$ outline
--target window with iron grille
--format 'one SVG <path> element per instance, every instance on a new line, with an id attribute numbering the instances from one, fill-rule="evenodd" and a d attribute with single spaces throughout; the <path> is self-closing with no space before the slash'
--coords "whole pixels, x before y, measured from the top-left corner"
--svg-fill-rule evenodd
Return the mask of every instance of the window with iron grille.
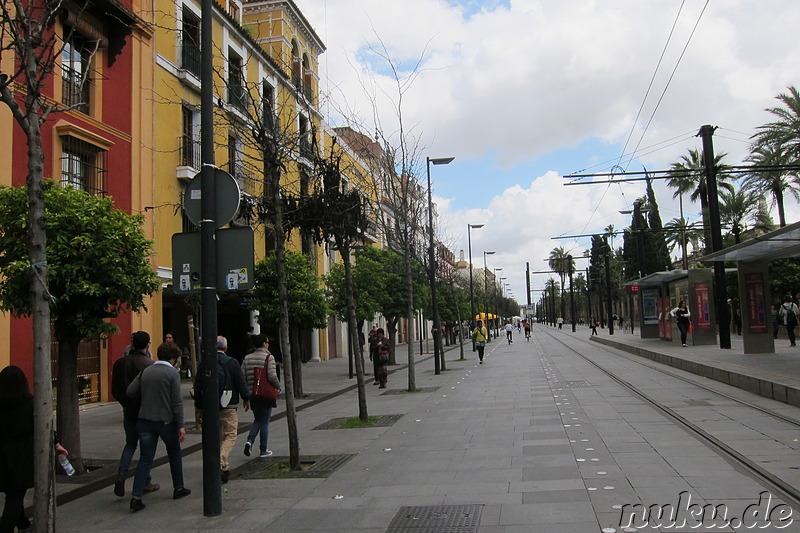
<path id="1" fill-rule="evenodd" d="M 262 125 L 267 132 L 273 132 L 276 128 L 275 105 L 275 88 L 265 80 L 262 84 Z"/>
<path id="2" fill-rule="evenodd" d="M 78 33 L 71 28 L 65 26 L 64 31 L 66 37 L 61 54 L 62 58 L 61 64 L 62 78 L 62 103 L 85 113 L 89 112 L 90 97 L 91 71 L 90 64 L 92 55 L 97 51 L 98 42 L 86 40 Z"/>
<path id="3" fill-rule="evenodd" d="M 196 137 L 196 117 L 197 113 L 194 108 L 183 104 L 182 109 L 182 126 L 181 149 L 181 166 L 185 166 L 200 170 L 201 157 L 200 142 Z"/>
<path id="4" fill-rule="evenodd" d="M 243 111 L 247 111 L 248 95 L 244 80 L 243 62 L 242 58 L 231 49 L 229 49 L 228 60 L 228 103 Z"/>
<path id="5" fill-rule="evenodd" d="M 200 18 L 191 10 L 184 5 L 182 13 L 181 54 L 181 64 L 182 68 L 190 72 L 200 79 L 201 72 Z"/>
<path id="6" fill-rule="evenodd" d="M 62 145 L 61 160 L 61 185 L 66 186 L 71 186 L 97 196 L 106 196 L 107 156 L 107 151 L 81 139 L 70 136 L 61 136 Z"/>

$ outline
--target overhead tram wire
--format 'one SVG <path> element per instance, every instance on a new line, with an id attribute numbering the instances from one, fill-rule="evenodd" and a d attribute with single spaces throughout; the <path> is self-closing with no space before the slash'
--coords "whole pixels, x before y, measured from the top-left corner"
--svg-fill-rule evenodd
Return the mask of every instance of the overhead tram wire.
<path id="1" fill-rule="evenodd" d="M 668 179 L 694 176 L 696 172 L 690 171 L 655 170 L 653 171 L 640 171 L 626 172 L 621 174 L 616 173 L 575 174 L 563 176 L 566 179 L 578 179 L 578 180 L 563 184 L 566 186 L 573 185 L 589 185 L 596 184 L 641 181 L 649 179 Z M 781 170 L 800 170 L 800 164 L 794 164 L 792 165 L 748 165 L 724 166 L 717 170 L 717 174 L 740 174 Z M 611 177 L 607 180 L 580 181 L 579 178 Z M 615 176 L 644 176 L 642 177 L 631 177 L 615 178 Z"/>
<path id="2" fill-rule="evenodd" d="M 616 165 L 620 165 L 625 155 L 625 151 L 627 148 L 635 129 L 654 82 L 657 73 L 660 67 L 676 26 L 684 5 L 685 5 L 685 0 L 683 0 L 677 13 L 666 42 L 665 43 L 658 61 L 653 73 L 639 109 L 635 118 L 628 136 L 622 150 L 622 153 L 617 161 Z"/>
<path id="3" fill-rule="evenodd" d="M 711 0 L 706 0 L 702 10 L 681 53 L 658 101 L 642 133 L 633 153 L 637 151 L 661 103 L 681 62 L 705 11 L 710 1 Z M 625 167 L 629 166 L 633 159 L 632 155 Z"/>

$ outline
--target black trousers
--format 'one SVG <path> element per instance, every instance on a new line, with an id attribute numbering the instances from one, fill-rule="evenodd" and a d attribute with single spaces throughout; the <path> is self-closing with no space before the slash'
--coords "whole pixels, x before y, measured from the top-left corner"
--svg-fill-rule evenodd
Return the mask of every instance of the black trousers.
<path id="1" fill-rule="evenodd" d="M 24 501 L 26 490 L 5 492 L 5 503 L 2 515 L 0 518 L 0 533 L 13 533 L 15 527 L 20 530 L 30 527 L 30 522 L 24 513 Z"/>

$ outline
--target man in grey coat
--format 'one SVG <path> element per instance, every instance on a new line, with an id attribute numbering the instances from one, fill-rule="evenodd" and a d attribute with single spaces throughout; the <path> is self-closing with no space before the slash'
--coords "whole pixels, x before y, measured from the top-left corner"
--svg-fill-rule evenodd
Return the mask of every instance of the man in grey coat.
<path id="1" fill-rule="evenodd" d="M 181 450 L 180 444 L 185 438 L 184 417 L 179 374 L 172 364 L 180 354 L 175 345 L 164 343 L 157 350 L 158 361 L 141 372 L 128 387 L 127 394 L 130 398 L 140 398 L 141 403 L 136 427 L 140 437 L 140 456 L 135 475 L 130 506 L 131 510 L 135 512 L 145 508 L 142 496 L 149 477 L 159 438 L 166 444 L 174 490 L 173 499 L 179 499 L 191 494 L 190 489 L 184 487 Z"/>

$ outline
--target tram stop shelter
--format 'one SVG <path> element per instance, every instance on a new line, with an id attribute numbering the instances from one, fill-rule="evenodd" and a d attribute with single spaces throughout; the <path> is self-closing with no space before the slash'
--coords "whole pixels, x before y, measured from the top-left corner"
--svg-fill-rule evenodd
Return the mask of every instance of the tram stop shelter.
<path id="1" fill-rule="evenodd" d="M 641 338 L 658 338 L 667 341 L 680 338 L 675 321 L 671 319 L 670 311 L 682 300 L 686 302 L 692 314 L 692 329 L 686 342 L 692 345 L 716 345 L 716 314 L 713 304 L 713 269 L 689 269 L 657 272 L 627 283 L 628 287 L 637 287 Z"/>
<path id="2" fill-rule="evenodd" d="M 800 221 L 763 235 L 757 236 L 744 242 L 707 255 L 701 258 L 702 262 L 736 261 L 738 269 L 738 286 L 740 297 L 740 309 L 742 317 L 742 335 L 745 354 L 768 353 L 775 353 L 775 348 L 770 306 L 772 301 L 769 280 L 769 261 L 800 256 Z"/>

